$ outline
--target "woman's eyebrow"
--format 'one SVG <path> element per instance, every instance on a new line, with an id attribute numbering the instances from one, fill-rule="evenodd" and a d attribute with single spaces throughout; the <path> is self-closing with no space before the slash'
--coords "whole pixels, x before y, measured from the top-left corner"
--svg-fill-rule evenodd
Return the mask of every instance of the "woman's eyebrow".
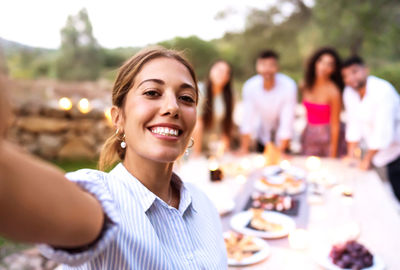
<path id="1" fill-rule="evenodd" d="M 196 91 L 196 90 L 191 84 L 187 83 L 182 83 L 180 87 L 180 88 L 184 89 L 188 88 L 192 89 Z"/>
<path id="2" fill-rule="evenodd" d="M 158 79 L 147 79 L 141 82 L 140 83 L 138 86 L 138 87 L 147 82 L 154 82 L 161 85 L 163 85 L 166 83 L 162 80 Z"/>
<path id="3" fill-rule="evenodd" d="M 147 82 L 153 82 L 161 85 L 165 85 L 165 82 L 163 80 L 159 79 L 146 79 L 139 83 L 138 87 Z M 182 83 L 180 86 L 181 89 L 186 89 L 188 88 L 193 90 L 195 91 L 197 90 L 193 87 L 194 86 L 188 83 Z"/>

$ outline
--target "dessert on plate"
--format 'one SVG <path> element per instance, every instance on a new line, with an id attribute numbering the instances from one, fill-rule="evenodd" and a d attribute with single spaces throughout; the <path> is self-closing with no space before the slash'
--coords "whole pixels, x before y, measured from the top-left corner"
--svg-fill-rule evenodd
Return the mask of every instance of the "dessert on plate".
<path id="1" fill-rule="evenodd" d="M 334 245 L 331 250 L 329 254 L 329 258 L 331 259 L 332 263 L 341 268 L 344 269 L 360 270 L 365 268 L 372 267 L 374 259 L 371 253 L 366 247 L 359 243 L 354 240 L 350 240 L 346 242 Z"/>
<path id="2" fill-rule="evenodd" d="M 272 222 L 269 221 L 264 218 L 263 215 L 264 210 L 262 209 L 252 208 L 251 210 L 253 215 L 250 221 L 250 222 L 249 226 L 257 230 L 271 232 L 281 231 L 284 227 L 280 224 Z"/>
<path id="3" fill-rule="evenodd" d="M 228 258 L 233 259 L 240 262 L 244 259 L 249 257 L 261 250 L 261 247 L 255 243 L 253 236 L 246 236 L 239 233 L 229 232 L 224 235 L 224 239 L 227 251 Z"/>

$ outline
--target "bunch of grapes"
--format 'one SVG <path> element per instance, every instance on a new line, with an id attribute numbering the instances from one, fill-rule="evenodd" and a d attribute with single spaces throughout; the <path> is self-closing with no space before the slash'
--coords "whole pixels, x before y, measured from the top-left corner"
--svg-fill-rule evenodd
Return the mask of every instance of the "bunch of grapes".
<path id="1" fill-rule="evenodd" d="M 333 246 L 329 255 L 335 265 L 339 266 L 341 268 L 349 268 L 353 270 L 360 270 L 364 268 L 372 266 L 373 262 L 373 255 L 369 251 L 369 250 L 359 243 L 353 240 L 350 240 L 343 244 L 338 244 Z"/>

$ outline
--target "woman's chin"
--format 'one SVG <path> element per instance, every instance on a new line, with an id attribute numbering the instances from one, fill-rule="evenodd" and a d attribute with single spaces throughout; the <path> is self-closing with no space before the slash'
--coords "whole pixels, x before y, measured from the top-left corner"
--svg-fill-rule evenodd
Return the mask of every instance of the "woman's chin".
<path id="1" fill-rule="evenodd" d="M 175 162 L 177 160 L 184 154 L 179 151 L 162 151 L 164 152 L 155 153 L 153 154 L 151 159 L 158 162 L 167 163 Z"/>

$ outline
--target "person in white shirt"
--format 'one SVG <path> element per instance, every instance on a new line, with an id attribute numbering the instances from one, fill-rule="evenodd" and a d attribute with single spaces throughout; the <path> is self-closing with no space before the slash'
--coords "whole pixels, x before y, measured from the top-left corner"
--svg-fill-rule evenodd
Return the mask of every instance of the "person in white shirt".
<path id="1" fill-rule="evenodd" d="M 343 96 L 347 119 L 346 140 L 348 144 L 348 159 L 354 158 L 355 151 L 361 140 L 365 143 L 367 151 L 360 163 L 360 169 L 367 170 L 373 165 L 377 167 L 387 166 L 388 176 L 396 196 L 400 201 L 400 98 L 395 88 L 388 82 L 382 79 L 369 75 L 369 71 L 361 58 L 357 56 L 353 56 L 344 62 L 342 68 L 342 73 L 344 81 L 346 85 Z"/>
<path id="2" fill-rule="evenodd" d="M 270 50 L 265 50 L 260 53 L 256 62 L 256 70 L 258 74 L 252 77 L 245 82 L 243 89 L 243 117 L 240 128 L 241 136 L 241 153 L 248 153 L 252 140 L 257 141 L 257 151 L 263 151 L 266 144 L 274 141 L 282 152 L 286 152 L 289 147 L 289 143 L 293 133 L 294 116 L 297 94 L 297 87 L 295 81 L 282 73 L 278 73 L 278 54 Z"/>

